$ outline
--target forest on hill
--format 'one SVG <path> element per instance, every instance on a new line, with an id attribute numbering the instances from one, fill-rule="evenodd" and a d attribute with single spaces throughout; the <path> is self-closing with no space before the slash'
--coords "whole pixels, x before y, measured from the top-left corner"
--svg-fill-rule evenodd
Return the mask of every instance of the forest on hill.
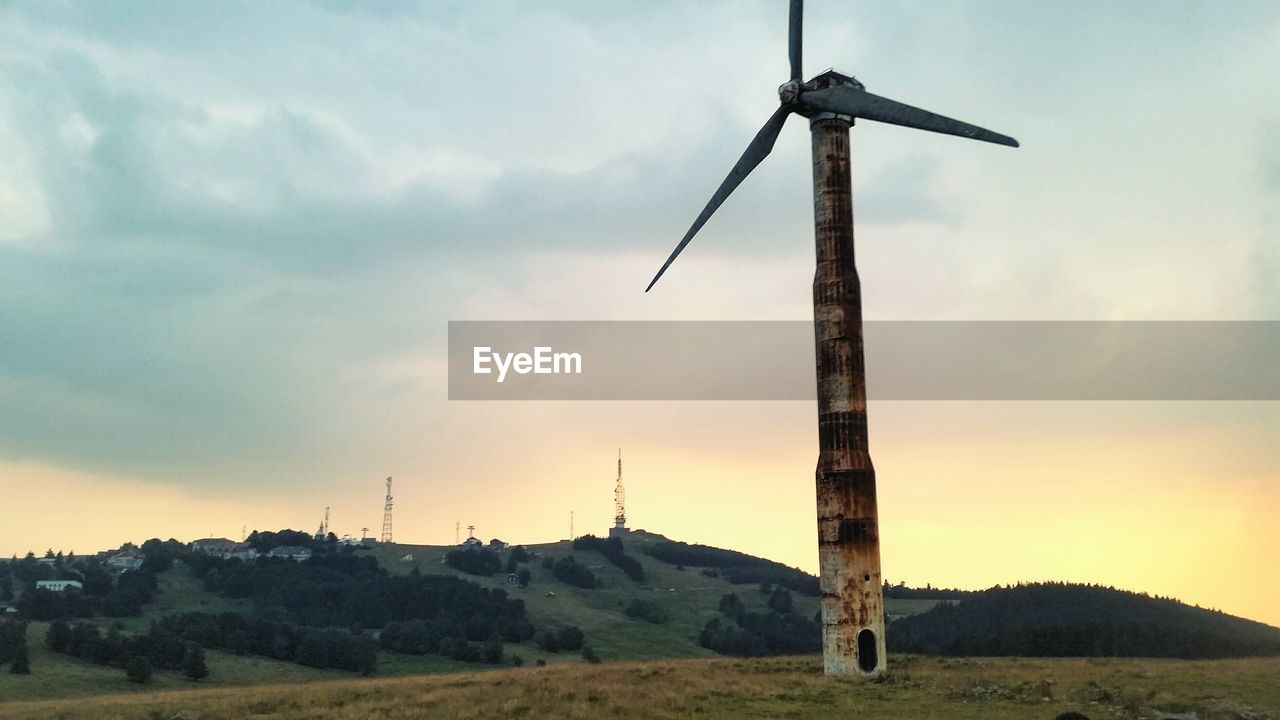
<path id="1" fill-rule="evenodd" d="M 953 656 L 1153 657 L 1180 658 L 1214 658 L 1280 655 L 1280 629 L 1216 611 L 1187 605 L 1176 600 L 1093 585 L 1058 583 L 1036 583 L 1001 587 L 968 594 L 958 601 L 940 603 L 928 612 L 896 620 L 886 633 L 890 651 Z"/>
<path id="2" fill-rule="evenodd" d="M 601 647 L 609 660 L 706 655 L 758 656 L 820 652 L 821 638 L 817 578 L 798 569 L 743 553 L 636 532 L 626 539 L 582 536 L 571 542 L 527 547 L 497 541 L 446 547 L 415 546 L 416 561 L 404 546 L 352 545 L 286 530 L 252 533 L 246 543 L 255 553 L 213 553 L 176 541 L 149 540 L 136 549 L 137 565 L 122 572 L 99 557 L 54 553 L 0 562 L 0 597 L 14 612 L 0 623 L 0 663 L 12 663 L 26 652 L 27 623 L 51 623 L 34 641 L 55 654 L 125 670 L 130 679 L 150 677 L 152 669 L 203 675 L 203 649 L 313 668 L 373 675 L 383 661 L 402 667 L 407 656 L 430 656 L 451 662 L 495 665 L 553 661 L 563 653 L 598 662 Z M 1160 597 L 1088 585 L 1038 583 L 972 591 L 885 585 L 886 605 L 893 617 L 886 632 L 890 652 L 952 656 L 1010 656 L 1215 658 L 1280 655 L 1280 629 Z M 186 583 L 187 593 L 165 598 L 161 581 Z M 39 587 L 40 580 L 71 580 L 77 587 L 59 591 Z M 127 617 L 143 620 L 125 627 Z"/>

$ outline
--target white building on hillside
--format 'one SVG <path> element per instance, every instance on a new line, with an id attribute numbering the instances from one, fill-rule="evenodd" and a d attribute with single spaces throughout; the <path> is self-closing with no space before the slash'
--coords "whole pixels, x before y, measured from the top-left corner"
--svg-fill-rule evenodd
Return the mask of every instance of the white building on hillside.
<path id="1" fill-rule="evenodd" d="M 268 552 L 268 556 L 274 558 L 286 558 L 301 562 L 308 559 L 313 555 L 310 549 L 298 546 L 281 546 L 272 549 Z"/>
<path id="2" fill-rule="evenodd" d="M 80 581 L 72 580 L 38 580 L 36 583 L 36 590 L 47 590 L 53 592 L 64 592 L 70 589 L 81 590 L 83 586 Z"/>

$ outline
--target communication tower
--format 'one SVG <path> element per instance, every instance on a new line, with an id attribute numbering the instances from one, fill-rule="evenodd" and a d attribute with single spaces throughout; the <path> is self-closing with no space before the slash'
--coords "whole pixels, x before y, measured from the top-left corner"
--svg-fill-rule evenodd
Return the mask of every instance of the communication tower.
<path id="1" fill-rule="evenodd" d="M 393 543 L 392 522 L 393 497 L 392 495 L 392 477 L 386 478 L 386 492 L 384 514 L 380 542 L 385 543 Z"/>

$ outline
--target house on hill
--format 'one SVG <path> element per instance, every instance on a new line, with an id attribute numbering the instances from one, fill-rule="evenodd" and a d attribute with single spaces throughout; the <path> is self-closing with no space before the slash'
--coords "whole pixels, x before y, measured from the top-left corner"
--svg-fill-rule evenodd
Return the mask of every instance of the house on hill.
<path id="1" fill-rule="evenodd" d="M 82 590 L 83 585 L 80 581 L 72 580 L 38 580 L 35 584 L 37 590 L 46 590 L 52 592 L 65 592 L 69 590 L 74 590 L 78 591 Z"/>
<path id="2" fill-rule="evenodd" d="M 308 559 L 313 555 L 310 549 L 298 546 L 281 546 L 272 549 L 267 553 L 268 557 L 277 558 L 284 558 L 294 560 L 300 562 Z"/>
<path id="3" fill-rule="evenodd" d="M 225 538 L 203 538 L 191 542 L 191 549 L 196 552 L 212 555 L 220 557 L 225 557 L 235 550 L 238 543 L 232 540 Z"/>
<path id="4" fill-rule="evenodd" d="M 144 562 L 145 558 L 144 554 L 136 548 L 125 547 L 118 552 L 108 555 L 104 561 L 104 563 L 108 568 L 123 572 L 140 569 Z"/>
<path id="5" fill-rule="evenodd" d="M 206 538 L 191 542 L 192 551 L 210 555 L 223 559 L 238 558 L 242 560 L 251 560 L 257 557 L 258 551 L 245 542 L 238 542 L 223 538 Z"/>

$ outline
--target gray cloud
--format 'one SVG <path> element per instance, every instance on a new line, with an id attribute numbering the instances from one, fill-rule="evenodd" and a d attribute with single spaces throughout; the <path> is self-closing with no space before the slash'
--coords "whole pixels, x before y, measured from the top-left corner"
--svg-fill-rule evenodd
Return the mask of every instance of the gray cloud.
<path id="1" fill-rule="evenodd" d="M 439 351 L 445 319 L 492 283 L 517 300 L 531 295 L 530 258 L 550 252 L 652 257 L 656 268 L 770 111 L 782 69 L 782 14 L 775 3 L 620 3 L 288 4 L 27 4 L 8 7 L 0 32 L 0 153 L 13 160 L 0 169 L 0 244 L 0 454 L 166 479 L 284 467 L 323 467 L 351 452 L 375 452 L 384 440 L 356 435 L 381 415 L 366 369 L 407 354 Z M 1228 15 L 1203 2 L 1153 16 L 1141 8 L 1051 7 L 1032 11 L 1016 3 L 883 4 L 860 8 L 814 2 L 807 41 L 811 71 L 829 63 L 857 72 L 871 87 L 929 107 L 1024 136 L 1020 156 L 865 123 L 856 129 L 857 209 L 868 274 L 909 288 L 873 302 L 926 313 L 1014 308 L 1028 312 L 1110 311 L 1125 282 L 1090 286 L 1117 266 L 1108 256 L 1121 232 L 1157 257 L 1167 227 L 1151 219 L 1196 190 L 1149 150 L 1186 140 L 1170 112 L 1185 105 L 1188 83 L 1227 75 L 1235 47 L 1248 62 L 1273 52 L 1253 43 L 1277 17 L 1270 5 L 1243 5 Z M 746 257 L 767 265 L 810 253 L 808 138 L 798 118 L 788 127 L 775 152 L 689 250 L 691 260 Z M 1262 101 L 1226 82 L 1210 91 L 1229 109 Z M 1222 159 L 1191 156 L 1223 178 L 1240 149 L 1227 144 Z M 631 310 L 574 301 L 596 316 Z M 1211 111 L 1192 109 L 1179 122 L 1210 122 Z M 1097 106 L 1134 119 L 1118 128 Z M 563 296 L 583 289 L 541 277 Z M 1172 265 L 1171 273 L 1236 271 Z M 1259 292 L 1274 292 L 1274 276 L 1258 275 Z M 1116 230 L 1117 208 L 1132 222 Z"/>

